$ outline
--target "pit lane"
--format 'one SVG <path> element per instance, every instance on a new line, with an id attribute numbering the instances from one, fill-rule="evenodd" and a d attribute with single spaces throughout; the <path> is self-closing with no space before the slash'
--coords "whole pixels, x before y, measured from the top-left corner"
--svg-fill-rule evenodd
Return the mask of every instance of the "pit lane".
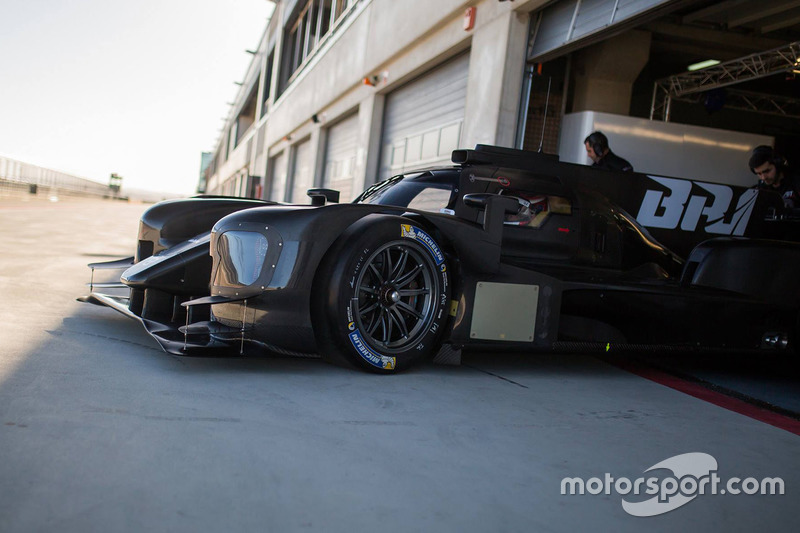
<path id="1" fill-rule="evenodd" d="M 459 367 L 428 365 L 398 376 L 375 376 L 329 366 L 319 361 L 276 358 L 242 359 L 188 359 L 165 355 L 138 324 L 108 309 L 74 302 L 86 289 L 89 262 L 127 255 L 134 248 L 137 217 L 147 206 L 95 201 L 0 201 L 0 336 L 3 340 L 0 373 L 0 530 L 168 530 L 172 531 L 253 530 L 395 531 L 424 530 L 464 531 L 669 530 L 688 528 L 716 531 L 750 529 L 792 530 L 800 477 L 798 435 L 634 373 L 631 366 L 657 371 L 797 418 L 797 367 L 786 361 L 632 357 L 622 362 L 580 355 L 467 353 Z M 782 476 L 787 488 L 784 496 L 701 496 L 685 506 L 662 515 L 639 519 L 624 512 L 617 494 L 572 496 L 560 494 L 560 480 L 570 476 L 641 476 L 645 469 L 667 458 L 689 452 L 704 452 L 718 460 L 720 475 Z"/>

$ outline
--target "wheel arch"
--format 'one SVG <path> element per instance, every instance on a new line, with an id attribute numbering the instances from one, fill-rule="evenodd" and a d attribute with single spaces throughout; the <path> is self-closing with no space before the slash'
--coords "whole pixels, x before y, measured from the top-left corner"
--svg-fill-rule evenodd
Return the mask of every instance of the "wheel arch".
<path id="1" fill-rule="evenodd" d="M 437 220 L 417 212 L 399 211 L 388 213 L 371 213 L 358 219 L 342 230 L 339 236 L 331 241 L 321 255 L 313 277 L 312 288 L 316 289 L 321 282 L 323 266 L 330 262 L 347 244 L 353 237 L 378 222 L 388 220 L 396 220 L 401 223 L 416 223 L 432 236 L 444 250 L 447 257 L 448 264 L 457 264 L 459 260 L 458 250 L 453 246 L 452 232 L 448 230 L 449 226 L 443 225 Z M 313 291 L 309 298 L 313 297 Z"/>
<path id="2" fill-rule="evenodd" d="M 456 265 L 457 259 L 449 240 L 439 227 L 422 214 L 398 211 L 392 212 L 372 213 L 360 218 L 348 226 L 323 254 L 316 268 L 309 300 L 312 327 L 320 352 L 324 354 L 324 345 L 331 336 L 336 334 L 331 326 L 328 314 L 333 309 L 329 302 L 336 300 L 336 287 L 331 285 L 331 279 L 343 280 L 349 277 L 348 270 L 351 266 L 353 255 L 359 255 L 358 251 L 349 248 L 355 243 L 364 243 L 364 236 L 374 228 L 380 228 L 384 234 L 387 229 L 387 224 L 397 223 L 397 240 L 407 238 L 409 233 L 420 229 L 423 236 L 409 238 L 424 253 L 431 253 L 433 263 L 437 264 L 435 248 L 439 248 L 443 268 L 440 274 L 445 281 L 443 292 L 448 295 L 444 315 L 440 314 L 439 334 L 434 336 L 437 345 L 442 341 L 445 325 L 450 321 L 446 310 L 449 303 L 451 265 Z M 325 359 L 342 366 L 353 366 L 353 362 L 343 357 L 329 356 Z M 426 247 L 425 240 L 428 236 L 434 240 L 431 247 Z"/>

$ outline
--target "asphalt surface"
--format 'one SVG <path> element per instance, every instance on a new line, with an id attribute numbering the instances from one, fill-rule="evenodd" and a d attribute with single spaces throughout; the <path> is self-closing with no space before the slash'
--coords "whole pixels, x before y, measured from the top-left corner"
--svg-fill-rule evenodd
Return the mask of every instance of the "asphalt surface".
<path id="1" fill-rule="evenodd" d="M 0 532 L 180 531 L 598 531 L 747 530 L 795 531 L 800 478 L 800 435 L 694 397 L 587 355 L 468 354 L 460 367 L 428 365 L 395 376 L 377 376 L 330 366 L 316 360 L 274 359 L 187 359 L 164 354 L 138 324 L 111 310 L 74 301 L 86 291 L 87 264 L 133 253 L 138 216 L 148 206 L 105 201 L 0 200 Z M 785 495 L 700 495 L 686 505 L 656 516 L 635 517 L 624 510 L 620 493 L 561 495 L 564 477 L 632 479 L 650 475 L 645 470 L 669 458 L 694 451 L 714 457 L 720 478 L 781 477 Z M 714 380 L 727 374 L 726 386 L 757 397 L 760 389 L 790 412 L 798 397 L 797 374 L 763 371 L 757 379 L 747 380 L 752 369 L 731 374 L 714 362 L 710 367 L 683 362 L 680 371 Z"/>

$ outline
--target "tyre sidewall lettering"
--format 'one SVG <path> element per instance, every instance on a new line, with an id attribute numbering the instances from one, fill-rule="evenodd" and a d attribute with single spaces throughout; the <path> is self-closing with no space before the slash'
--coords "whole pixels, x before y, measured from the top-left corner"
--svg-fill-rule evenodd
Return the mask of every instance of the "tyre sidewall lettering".
<path id="1" fill-rule="evenodd" d="M 350 352 L 352 358 L 369 368 L 382 372 L 405 368 L 427 355 L 442 332 L 448 316 L 444 311 L 449 301 L 449 289 L 446 258 L 438 244 L 426 231 L 415 225 L 406 223 L 398 217 L 392 217 L 392 221 L 380 221 L 354 232 L 349 240 L 350 245 L 343 248 L 339 254 L 342 259 L 349 255 L 338 278 L 342 282 L 330 281 L 338 286 L 334 308 L 340 309 L 339 319 L 330 321 L 339 348 Z M 425 275 L 432 285 L 428 312 L 430 316 L 423 328 L 412 334 L 413 343 L 405 347 L 399 346 L 397 351 L 384 351 L 370 341 L 371 336 L 360 330 L 357 304 L 361 277 L 367 275 L 366 270 L 380 249 L 380 253 L 394 242 L 413 248 L 427 264 Z M 410 228 L 417 237 L 404 236 L 405 228 Z"/>

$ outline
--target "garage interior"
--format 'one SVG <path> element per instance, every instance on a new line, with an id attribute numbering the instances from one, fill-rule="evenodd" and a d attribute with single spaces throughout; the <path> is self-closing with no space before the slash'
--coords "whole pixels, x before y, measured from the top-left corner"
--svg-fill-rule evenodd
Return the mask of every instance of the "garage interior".
<path id="1" fill-rule="evenodd" d="M 603 27 L 579 39 L 568 41 L 581 20 L 622 9 L 620 1 L 599 2 L 579 1 L 551 4 L 532 17 L 527 69 L 530 91 L 523 91 L 523 101 L 527 96 L 527 115 L 521 118 L 517 144 L 526 149 L 558 153 L 559 123 L 564 114 L 589 110 L 775 137 L 775 149 L 797 167 L 800 140 L 800 1 L 776 0 L 768 2 L 752 0 L 654 2 L 644 13 Z M 559 39 L 564 45 L 541 51 L 544 38 Z M 690 66 L 710 60 L 720 62 L 700 70 L 689 71 Z M 672 97 L 665 101 L 665 87 L 672 90 Z"/>

